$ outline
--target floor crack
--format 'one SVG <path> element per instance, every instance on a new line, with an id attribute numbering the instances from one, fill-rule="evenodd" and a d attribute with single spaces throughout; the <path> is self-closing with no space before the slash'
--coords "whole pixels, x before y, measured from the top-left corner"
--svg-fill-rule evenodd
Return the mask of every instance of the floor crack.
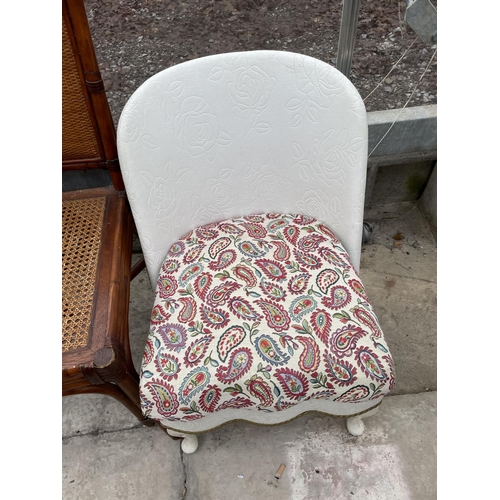
<path id="1" fill-rule="evenodd" d="M 138 424 L 131 427 L 121 429 L 107 430 L 94 430 L 89 432 L 83 433 L 77 433 L 67 436 L 63 436 L 62 440 L 68 440 L 74 438 L 89 436 L 98 436 L 106 434 L 114 433 L 132 430 L 138 429 L 143 427 L 143 424 Z"/>
<path id="2" fill-rule="evenodd" d="M 400 275 L 388 272 L 380 271 L 376 271 L 372 269 L 366 268 L 361 270 L 362 275 L 364 270 L 365 271 L 369 271 L 374 273 L 377 274 L 402 278 L 425 282 L 433 284 L 437 284 L 437 280 L 431 280 L 423 278 L 419 278 L 415 277 Z M 400 266 L 403 267 L 405 266 Z"/>
<path id="3" fill-rule="evenodd" d="M 182 493 L 181 500 L 184 499 L 187 493 L 187 465 L 184 460 L 185 456 L 185 455 L 181 447 L 179 447 L 180 450 L 181 460 L 183 471 L 183 480 L 184 478 L 183 484 L 183 488 Z"/>

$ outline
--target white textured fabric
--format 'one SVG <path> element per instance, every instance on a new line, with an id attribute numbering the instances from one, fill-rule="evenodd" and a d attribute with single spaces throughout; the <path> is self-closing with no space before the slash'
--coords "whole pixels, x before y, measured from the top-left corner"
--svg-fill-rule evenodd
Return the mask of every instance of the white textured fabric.
<path id="1" fill-rule="evenodd" d="M 151 281 L 156 284 L 160 267 L 171 244 L 184 234 L 200 225 L 252 213 L 300 213 L 320 219 L 333 229 L 350 255 L 355 268 L 359 270 L 367 158 L 367 124 L 365 107 L 356 89 L 339 71 L 327 64 L 308 56 L 278 51 L 256 51 L 215 55 L 187 62 L 167 69 L 150 78 L 135 92 L 126 105 L 120 118 L 117 136 L 120 164 Z"/>

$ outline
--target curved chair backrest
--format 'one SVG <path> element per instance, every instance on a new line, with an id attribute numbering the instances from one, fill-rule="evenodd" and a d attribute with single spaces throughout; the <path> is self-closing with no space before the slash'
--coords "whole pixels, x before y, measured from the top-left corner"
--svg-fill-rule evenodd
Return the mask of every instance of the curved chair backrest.
<path id="1" fill-rule="evenodd" d="M 229 218 L 260 213 L 298 213 L 311 216 L 325 223 L 334 230 L 350 255 L 355 268 L 359 269 L 367 159 L 367 124 L 365 107 L 357 91 L 348 79 L 328 64 L 304 55 L 278 51 L 252 51 L 209 56 L 173 66 L 148 79 L 131 97 L 124 108 L 118 124 L 118 150 L 123 177 L 138 231 L 151 283 L 155 285 L 162 262 L 172 243 L 195 227 Z"/>

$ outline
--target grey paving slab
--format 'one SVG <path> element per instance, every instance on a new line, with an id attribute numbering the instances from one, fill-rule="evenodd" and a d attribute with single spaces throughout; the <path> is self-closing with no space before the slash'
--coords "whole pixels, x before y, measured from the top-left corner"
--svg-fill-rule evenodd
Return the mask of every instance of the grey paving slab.
<path id="1" fill-rule="evenodd" d="M 437 272 L 437 251 L 435 239 L 427 221 L 417 205 L 406 204 L 394 204 L 366 211 L 365 220 L 369 222 L 374 229 L 370 243 L 363 246 L 361 258 L 361 270 L 368 270 L 427 281 L 436 282 Z"/>
<path id="2" fill-rule="evenodd" d="M 138 426 L 139 422 L 132 413 L 127 410 L 121 403 L 108 396 L 97 394 L 84 394 L 64 397 L 62 401 L 62 436 L 65 438 L 99 432 L 106 432 L 133 428 Z"/>
<path id="3" fill-rule="evenodd" d="M 62 499 L 67 500 L 109 500 L 113 499 L 142 500 L 181 500 L 184 487 L 184 475 L 180 452 L 179 441 L 173 441 L 161 429 L 141 427 L 137 429 L 81 436 L 63 439 L 62 450 Z"/>
<path id="4" fill-rule="evenodd" d="M 370 244 L 365 245 L 362 250 L 361 267 L 360 275 L 380 322 L 391 351 L 396 366 L 396 384 L 393 394 L 405 394 L 437 389 L 437 287 L 436 283 L 437 269 L 436 242 L 428 223 L 416 205 L 407 203 L 389 205 L 368 210 L 365 219 L 369 221 L 374 230 Z M 398 232 L 404 239 L 394 239 Z"/>
<path id="5" fill-rule="evenodd" d="M 436 392 L 416 395 L 393 396 L 386 398 L 378 414 L 366 419 L 365 433 L 357 439 L 346 432 L 344 420 L 326 417 L 305 416 L 287 424 L 276 427 L 263 427 L 242 423 L 235 423 L 201 436 L 199 449 L 195 454 L 184 456 L 187 476 L 187 489 L 186 500 L 244 499 L 302 500 L 325 499 L 429 500 L 436 498 Z M 287 468 L 279 481 L 273 477 L 282 462 Z"/>
<path id="6" fill-rule="evenodd" d="M 392 394 L 402 394 L 415 393 L 437 389 L 437 295 L 435 283 L 367 270 L 361 270 L 361 278 L 366 288 L 368 296 L 375 310 L 391 352 L 395 364 L 396 384 Z"/>

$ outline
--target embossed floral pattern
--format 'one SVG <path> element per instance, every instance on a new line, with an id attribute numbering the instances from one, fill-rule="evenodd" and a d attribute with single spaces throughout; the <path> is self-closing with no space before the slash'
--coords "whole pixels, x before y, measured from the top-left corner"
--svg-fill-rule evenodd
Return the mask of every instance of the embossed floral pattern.
<path id="1" fill-rule="evenodd" d="M 228 83 L 228 93 L 234 104 L 232 108 L 234 114 L 245 118 L 249 118 L 254 114 L 258 114 L 265 109 L 269 101 L 271 94 L 276 83 L 276 79 L 270 76 L 257 66 L 248 67 L 242 66 L 234 71 L 234 80 Z"/>
<path id="2" fill-rule="evenodd" d="M 144 414 L 154 419 L 183 422 L 191 421 L 222 410 L 243 408 L 247 411 L 278 412 L 312 399 L 324 399 L 347 404 L 375 401 L 387 394 L 394 386 L 394 366 L 380 326 L 358 275 L 352 266 L 349 256 L 331 229 L 315 219 L 298 214 L 258 214 L 199 227 L 174 244 L 167 255 L 158 282 L 149 338 L 146 344 L 141 373 L 141 403 Z"/>
<path id="3" fill-rule="evenodd" d="M 365 142 L 360 137 L 350 137 L 346 130 L 341 130 L 337 131 L 332 129 L 325 132 L 321 138 L 314 138 L 310 153 L 307 158 L 301 149 L 296 150 L 295 158 L 299 160 L 293 167 L 297 168 L 301 177 L 306 181 L 310 181 L 314 177 L 318 178 L 327 185 L 331 186 L 335 184 L 345 185 L 348 177 L 348 169 L 355 166 L 355 153 L 365 146 Z"/>
<path id="4" fill-rule="evenodd" d="M 139 137 L 144 126 L 144 111 L 140 106 L 136 106 L 123 115 L 123 119 L 120 125 L 121 139 L 125 142 L 132 142 L 136 141 Z"/>
<path id="5" fill-rule="evenodd" d="M 210 111 L 210 107 L 207 101 L 200 97 L 191 96 L 182 101 L 179 112 L 175 118 L 175 137 L 176 143 L 180 149 L 185 150 L 195 156 L 207 154 L 207 158 L 214 160 L 216 153 L 216 145 L 221 144 L 226 145 L 232 142 L 231 136 L 227 133 L 220 130 L 219 125 L 218 117 Z"/>
<path id="6" fill-rule="evenodd" d="M 154 180 L 148 198 L 148 204 L 153 211 L 154 211 L 157 218 L 163 218 L 175 207 L 176 203 L 174 183 L 171 181 L 159 177 Z"/>

